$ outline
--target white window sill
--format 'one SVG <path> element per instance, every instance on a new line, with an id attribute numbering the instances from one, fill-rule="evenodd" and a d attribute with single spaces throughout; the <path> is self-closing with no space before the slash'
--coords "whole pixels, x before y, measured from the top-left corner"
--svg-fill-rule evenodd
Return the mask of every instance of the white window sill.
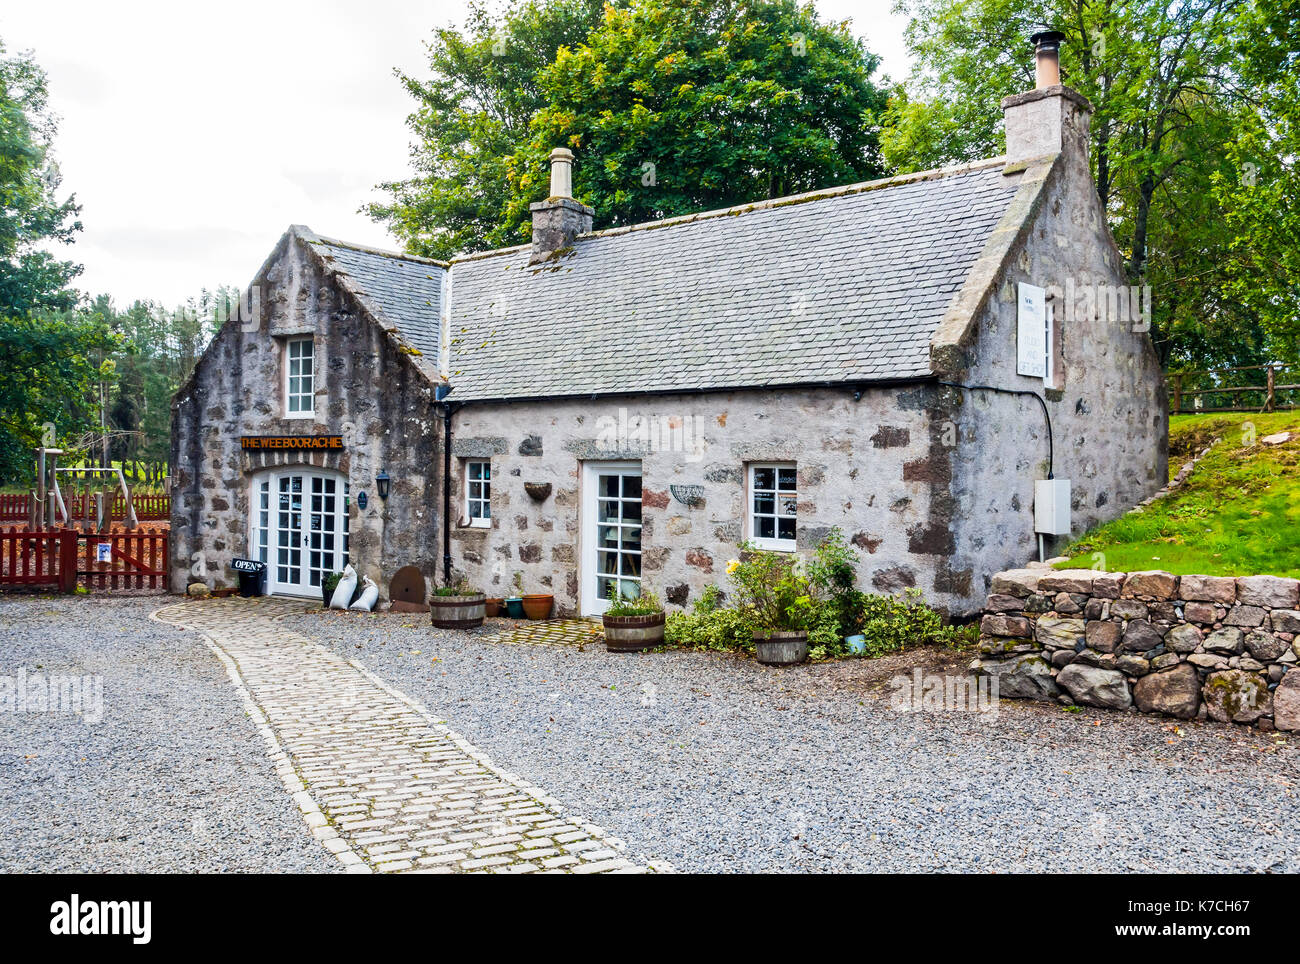
<path id="1" fill-rule="evenodd" d="M 287 420 L 314 420 L 317 416 L 314 412 L 307 412 L 287 413 L 282 417 Z"/>
<path id="2" fill-rule="evenodd" d="M 486 529 L 491 527 L 491 518 L 474 518 L 463 524 L 464 527 L 469 528 L 482 528 Z"/>
<path id="3" fill-rule="evenodd" d="M 797 549 L 797 544 L 795 540 L 788 540 L 761 538 L 755 537 L 750 539 L 753 545 L 759 548 L 773 551 L 794 553 Z"/>

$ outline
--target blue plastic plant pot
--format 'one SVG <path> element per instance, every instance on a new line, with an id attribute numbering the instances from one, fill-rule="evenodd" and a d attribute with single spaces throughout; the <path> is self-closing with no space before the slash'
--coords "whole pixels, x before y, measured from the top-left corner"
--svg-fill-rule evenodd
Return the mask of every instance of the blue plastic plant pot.
<path id="1" fill-rule="evenodd" d="M 510 597 L 505 600 L 506 614 L 509 618 L 520 619 L 524 619 L 525 615 L 521 597 Z"/>
<path id="2" fill-rule="evenodd" d="M 865 636 L 861 634 L 857 634 L 845 637 L 845 641 L 851 654 L 860 655 L 865 652 Z"/>

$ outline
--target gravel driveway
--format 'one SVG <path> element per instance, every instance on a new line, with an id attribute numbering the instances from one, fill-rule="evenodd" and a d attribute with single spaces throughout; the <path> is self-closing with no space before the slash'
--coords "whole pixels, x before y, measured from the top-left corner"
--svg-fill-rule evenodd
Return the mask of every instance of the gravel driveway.
<path id="1" fill-rule="evenodd" d="M 168 600 L 164 597 L 0 597 L 0 677 L 102 675 L 103 720 L 91 724 L 72 714 L 0 712 L 0 871 L 86 872 L 269 871 L 339 871 L 340 867 L 312 837 L 267 757 L 264 744 L 220 662 L 198 636 L 150 621 L 148 615 Z"/>
<path id="2" fill-rule="evenodd" d="M 616 655 L 593 649 L 512 646 L 430 629 L 424 617 L 313 613 L 289 620 L 296 629 L 326 642 L 425 704 L 502 765 L 538 783 L 559 800 L 627 841 L 629 856 L 664 858 L 683 871 L 1300 871 L 1300 807 L 1296 807 L 1300 738 L 1232 727 L 1005 700 L 996 719 L 965 714 L 904 714 L 891 709 L 889 677 L 922 662 L 958 675 L 969 660 L 932 652 L 775 671 L 739 657 L 698 653 Z"/>
<path id="3" fill-rule="evenodd" d="M 315 637 L 419 700 L 492 758 L 627 842 L 628 857 L 664 859 L 685 871 L 1172 871 L 1300 871 L 1300 809 L 1295 805 L 1300 738 L 1225 726 L 1004 701 L 998 716 L 898 713 L 890 707 L 888 678 L 922 664 L 930 672 L 960 672 L 965 660 L 927 650 L 888 659 L 771 670 L 739 657 L 693 653 L 611 655 L 598 648 L 513 646 L 429 628 L 426 617 L 313 612 L 285 619 L 286 627 Z M 220 663 L 198 637 L 148 620 L 165 599 L 0 598 L 0 676 L 27 673 L 103 674 L 105 713 L 98 725 L 53 714 L 7 714 L 0 740 L 0 870 L 336 870 L 339 866 L 307 833 Z"/>

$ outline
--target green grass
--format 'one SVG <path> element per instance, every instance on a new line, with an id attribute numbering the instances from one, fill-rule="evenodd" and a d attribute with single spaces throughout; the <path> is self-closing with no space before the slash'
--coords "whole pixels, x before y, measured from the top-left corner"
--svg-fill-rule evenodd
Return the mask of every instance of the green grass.
<path id="1" fill-rule="evenodd" d="M 1173 416 L 1170 426 L 1170 474 L 1217 436 L 1221 438 L 1183 487 L 1138 514 L 1124 516 L 1086 534 L 1065 549 L 1070 561 L 1059 566 L 1119 571 L 1159 569 L 1178 574 L 1236 575 L 1270 574 L 1300 578 L 1300 438 L 1278 446 L 1261 446 L 1256 439 L 1287 430 L 1300 431 L 1300 413 Z"/>
<path id="2" fill-rule="evenodd" d="M 136 462 L 139 481 L 134 481 L 128 470 L 126 476 L 127 485 L 131 487 L 133 494 L 156 494 L 164 492 L 161 486 L 147 486 L 144 482 L 143 462 Z M 17 484 L 10 482 L 0 486 L 0 494 L 29 494 L 35 484 Z M 101 488 L 108 485 L 117 486 L 116 476 L 98 475 L 91 476 L 96 487 Z M 66 491 L 72 486 L 83 487 L 85 480 L 72 481 L 67 474 L 60 473 L 59 486 Z M 67 463 L 61 455 L 57 464 L 59 468 L 80 468 L 87 463 L 83 459 Z M 126 470 L 130 463 L 114 459 L 111 463 L 113 467 Z M 98 466 L 99 462 L 93 462 L 93 466 Z"/>

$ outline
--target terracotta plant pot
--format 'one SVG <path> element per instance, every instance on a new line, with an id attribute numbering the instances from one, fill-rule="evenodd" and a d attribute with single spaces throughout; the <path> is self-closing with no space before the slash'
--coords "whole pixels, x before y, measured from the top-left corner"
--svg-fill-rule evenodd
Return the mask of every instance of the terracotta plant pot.
<path id="1" fill-rule="evenodd" d="M 602 617 L 607 650 L 611 652 L 639 652 L 663 645 L 665 629 L 665 613 L 660 612 L 645 615 L 617 617 L 606 615 Z"/>
<path id="2" fill-rule="evenodd" d="M 553 604 L 553 596 L 549 594 L 525 594 L 522 598 L 522 607 L 527 618 L 534 620 L 541 620 L 549 618 Z"/>
<path id="3" fill-rule="evenodd" d="M 458 629 L 474 628 L 482 625 L 485 613 L 485 595 L 479 594 L 456 596 L 432 596 L 429 600 L 432 625 L 439 628 Z"/>
<path id="4" fill-rule="evenodd" d="M 795 665 L 806 661 L 808 653 L 807 636 L 806 631 L 772 631 L 763 634 L 755 633 L 753 637 L 757 661 L 766 665 L 782 666 Z"/>
<path id="5" fill-rule="evenodd" d="M 504 607 L 504 599 L 499 597 L 490 597 L 485 600 L 485 617 L 498 617 Z"/>

